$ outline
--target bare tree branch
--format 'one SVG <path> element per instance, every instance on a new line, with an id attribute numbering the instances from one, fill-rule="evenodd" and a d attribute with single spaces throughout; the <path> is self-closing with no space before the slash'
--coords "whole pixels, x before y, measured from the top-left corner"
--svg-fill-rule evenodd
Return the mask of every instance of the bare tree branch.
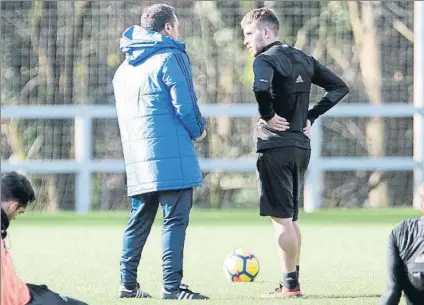
<path id="1" fill-rule="evenodd" d="M 320 17 L 317 16 L 312 18 L 305 22 L 303 26 L 298 30 L 296 40 L 295 48 L 302 50 L 305 46 L 307 39 L 308 34 L 314 27 L 319 26 Z"/>
<path id="2" fill-rule="evenodd" d="M 409 11 L 402 8 L 398 6 L 396 2 L 392 1 L 387 1 L 389 2 L 382 2 L 383 6 L 384 7 L 386 8 L 400 17 L 412 17 L 413 15 L 413 11 Z"/>
<path id="3" fill-rule="evenodd" d="M 345 71 L 350 69 L 350 63 L 348 59 L 344 56 L 336 44 L 335 44 L 329 39 L 327 39 L 326 44 L 327 42 L 327 47 L 326 49 L 329 56 L 334 60 L 336 64 L 342 68 Z"/>
<path id="4" fill-rule="evenodd" d="M 413 43 L 414 41 L 414 35 L 413 31 L 408 28 L 401 20 L 397 19 L 396 18 L 393 22 L 393 28 L 396 30 L 403 36 L 411 42 Z"/>
<path id="5" fill-rule="evenodd" d="M 35 77 L 28 81 L 22 89 L 21 92 L 21 100 L 24 101 L 28 98 L 27 97 L 33 89 L 39 85 L 39 76 L 35 76 Z"/>

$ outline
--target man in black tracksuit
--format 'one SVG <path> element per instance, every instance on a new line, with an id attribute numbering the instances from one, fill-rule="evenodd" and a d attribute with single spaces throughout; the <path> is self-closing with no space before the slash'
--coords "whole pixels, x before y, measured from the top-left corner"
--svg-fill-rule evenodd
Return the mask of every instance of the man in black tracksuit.
<path id="1" fill-rule="evenodd" d="M 420 305 L 424 304 L 424 216 L 418 219 L 408 219 L 404 221 L 392 231 L 389 239 L 388 264 L 388 269 L 389 280 L 387 292 L 381 299 L 381 305 L 398 305 L 403 291 L 408 305 Z M 421 210 L 424 214 L 424 184 L 422 184 L 420 189 L 421 205 Z"/>
<path id="2" fill-rule="evenodd" d="M 297 223 L 300 192 L 310 157 L 309 129 L 314 120 L 338 103 L 349 91 L 347 86 L 337 75 L 310 56 L 292 47 L 283 44 L 278 40 L 279 20 L 270 8 L 261 8 L 253 10 L 246 15 L 241 22 L 244 35 L 244 44 L 255 58 L 253 63 L 254 81 L 253 89 L 259 106 L 260 119 L 257 125 L 256 138 L 258 185 L 260 200 L 260 215 L 271 217 L 275 230 L 282 271 L 282 280 L 278 288 L 265 296 L 269 297 L 297 297 L 302 295 L 298 279 L 299 271 L 299 259 L 301 236 Z M 321 87 L 327 91 L 319 103 L 308 111 L 310 90 L 312 83 Z"/>

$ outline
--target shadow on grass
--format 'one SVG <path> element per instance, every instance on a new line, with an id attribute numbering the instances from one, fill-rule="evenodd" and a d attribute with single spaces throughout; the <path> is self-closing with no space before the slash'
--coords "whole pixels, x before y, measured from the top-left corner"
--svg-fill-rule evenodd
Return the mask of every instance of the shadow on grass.
<path id="1" fill-rule="evenodd" d="M 347 299 L 366 298 L 380 298 L 382 294 L 334 294 L 324 295 L 320 294 L 320 295 L 309 294 L 305 294 L 301 299 Z"/>

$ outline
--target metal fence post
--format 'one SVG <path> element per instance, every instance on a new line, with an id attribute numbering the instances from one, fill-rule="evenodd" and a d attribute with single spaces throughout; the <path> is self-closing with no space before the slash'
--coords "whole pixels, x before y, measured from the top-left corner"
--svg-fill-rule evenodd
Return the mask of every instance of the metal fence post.
<path id="1" fill-rule="evenodd" d="M 322 192 L 322 171 L 320 165 L 321 159 L 322 137 L 322 118 L 315 121 L 312 127 L 311 132 L 311 155 L 309 168 L 306 177 L 305 181 L 304 194 L 304 210 L 307 212 L 311 212 L 315 211 L 322 206 L 321 190 Z"/>
<path id="2" fill-rule="evenodd" d="M 413 118 L 414 138 L 414 160 L 418 163 L 418 167 L 414 171 L 414 196 L 413 203 L 414 207 L 418 209 L 420 205 L 419 191 L 418 189 L 420 184 L 424 182 L 424 2 L 416 1 L 414 3 L 414 83 L 414 106 L 419 109 L 419 112 L 414 114 Z"/>
<path id="3" fill-rule="evenodd" d="M 87 213 L 91 208 L 91 196 L 92 188 L 91 173 L 92 145 L 92 119 L 88 114 L 83 114 L 75 117 L 75 158 L 78 165 L 78 170 L 76 176 L 75 199 L 76 199 L 75 208 L 78 213 Z"/>

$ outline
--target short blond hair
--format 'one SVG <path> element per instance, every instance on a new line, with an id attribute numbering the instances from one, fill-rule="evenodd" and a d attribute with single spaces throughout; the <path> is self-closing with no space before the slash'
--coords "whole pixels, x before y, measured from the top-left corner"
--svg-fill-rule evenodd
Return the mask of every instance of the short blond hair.
<path id="1" fill-rule="evenodd" d="M 280 23 L 278 18 L 272 9 L 265 7 L 261 7 L 263 8 L 254 9 L 250 11 L 242 18 L 241 23 L 241 28 L 244 29 L 244 28 L 247 24 L 251 24 L 257 22 L 261 25 L 263 26 L 267 26 L 273 30 L 277 33 L 279 32 Z"/>

